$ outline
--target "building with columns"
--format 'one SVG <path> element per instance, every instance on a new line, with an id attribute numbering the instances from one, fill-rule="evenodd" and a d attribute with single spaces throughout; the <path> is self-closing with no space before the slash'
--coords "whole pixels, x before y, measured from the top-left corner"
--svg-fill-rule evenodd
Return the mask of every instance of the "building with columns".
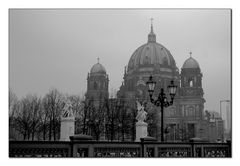
<path id="1" fill-rule="evenodd" d="M 151 104 L 148 93 L 148 89 L 146 85 L 150 75 L 152 75 L 154 80 L 157 82 L 153 96 L 157 97 L 162 87 L 167 95 L 167 87 L 172 79 L 177 86 L 178 86 L 173 105 L 164 109 L 164 116 L 165 140 L 170 141 L 181 141 L 188 140 L 195 137 L 203 138 L 202 134 L 204 129 L 204 103 L 205 101 L 203 97 L 204 94 L 202 86 L 202 79 L 203 75 L 199 64 L 190 51 L 189 57 L 183 64 L 180 71 L 176 64 L 173 56 L 169 50 L 161 44 L 157 42 L 157 38 L 154 32 L 152 23 L 151 25 L 150 32 L 147 37 L 147 42 L 136 49 L 131 56 L 127 65 L 124 70 L 123 81 L 117 93 L 117 98 L 122 99 L 128 102 L 130 101 L 129 107 L 134 107 L 131 109 L 136 109 L 136 100 L 145 103 L 146 110 L 152 119 L 148 119 L 149 129 L 149 135 L 155 137 L 160 140 L 161 131 L 160 130 L 160 121 L 161 117 L 160 113 L 160 109 Z M 87 81 L 88 81 L 87 88 L 86 98 L 91 99 L 89 98 L 97 99 L 96 101 L 108 98 L 108 83 L 109 81 L 107 73 L 104 67 L 99 62 L 93 66 L 88 76 Z"/>

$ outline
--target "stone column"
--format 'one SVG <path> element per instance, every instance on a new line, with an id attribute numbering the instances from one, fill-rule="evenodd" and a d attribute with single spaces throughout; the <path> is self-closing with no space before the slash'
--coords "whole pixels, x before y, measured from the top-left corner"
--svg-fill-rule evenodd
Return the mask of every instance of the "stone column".
<path id="1" fill-rule="evenodd" d="M 139 142 L 140 141 L 140 137 L 141 138 L 147 137 L 148 134 L 147 129 L 148 124 L 144 122 L 137 122 L 136 125 L 136 140 L 134 141 Z"/>
<path id="2" fill-rule="evenodd" d="M 60 137 L 60 141 L 70 141 L 69 136 L 73 136 L 75 131 L 75 117 L 62 117 L 61 120 L 61 124 Z"/>

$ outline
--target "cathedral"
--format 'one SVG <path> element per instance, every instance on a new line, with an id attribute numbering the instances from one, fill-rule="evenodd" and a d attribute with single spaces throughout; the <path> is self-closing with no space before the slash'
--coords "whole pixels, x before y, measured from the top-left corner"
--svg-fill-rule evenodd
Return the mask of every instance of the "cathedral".
<path id="1" fill-rule="evenodd" d="M 139 101 L 145 104 L 145 108 L 148 113 L 148 129 L 149 135 L 155 137 L 159 140 L 161 135 L 160 126 L 160 121 L 161 117 L 159 108 L 151 104 L 146 83 L 151 75 L 156 83 L 155 90 L 153 96 L 157 97 L 162 87 L 169 98 L 167 90 L 168 86 L 173 79 L 178 88 L 172 106 L 164 108 L 164 134 L 165 140 L 174 141 L 188 140 L 195 137 L 204 139 L 205 134 L 203 122 L 204 122 L 204 102 L 202 84 L 202 73 L 199 64 L 192 56 L 191 51 L 189 57 L 182 66 L 180 72 L 176 64 L 174 58 L 169 50 L 158 42 L 153 29 L 153 25 L 151 24 L 150 32 L 148 35 L 147 42 L 136 49 L 131 56 L 128 63 L 124 71 L 123 81 L 117 93 L 116 99 L 122 99 L 128 102 L 129 107 L 134 107 L 136 111 L 136 101 Z M 109 80 L 106 69 L 98 62 L 91 69 L 87 79 L 87 88 L 86 99 L 94 99 L 96 105 L 98 105 L 101 100 L 109 99 L 108 85 Z"/>

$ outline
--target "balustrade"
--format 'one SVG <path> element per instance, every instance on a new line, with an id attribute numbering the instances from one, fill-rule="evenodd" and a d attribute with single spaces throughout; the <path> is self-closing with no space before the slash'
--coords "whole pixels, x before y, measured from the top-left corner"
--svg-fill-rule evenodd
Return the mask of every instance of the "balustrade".
<path id="1" fill-rule="evenodd" d="M 107 158 L 113 157 L 117 158 L 124 157 L 164 157 L 162 158 L 171 157 L 231 157 L 231 143 L 196 143 L 192 142 L 186 143 L 163 143 L 154 141 L 130 142 L 117 142 L 99 141 L 95 141 L 91 140 L 92 141 L 28 141 L 9 141 L 9 157 L 109 157 Z"/>

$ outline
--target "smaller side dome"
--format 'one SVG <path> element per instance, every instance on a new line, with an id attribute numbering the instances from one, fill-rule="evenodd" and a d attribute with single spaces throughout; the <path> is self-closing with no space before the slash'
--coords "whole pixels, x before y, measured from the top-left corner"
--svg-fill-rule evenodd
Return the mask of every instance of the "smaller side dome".
<path id="1" fill-rule="evenodd" d="M 106 70 L 105 70 L 104 66 L 99 63 L 97 63 L 94 65 L 93 66 L 90 71 L 90 73 L 94 74 L 95 73 L 106 74 Z"/>
<path id="2" fill-rule="evenodd" d="M 90 71 L 91 74 L 106 74 L 106 70 L 105 70 L 104 66 L 99 63 L 99 58 L 97 58 L 98 62 L 94 65 L 92 67 Z"/>
<path id="3" fill-rule="evenodd" d="M 198 62 L 193 58 L 191 57 L 187 59 L 184 63 L 182 68 L 184 69 L 191 68 L 199 68 L 200 69 Z"/>

